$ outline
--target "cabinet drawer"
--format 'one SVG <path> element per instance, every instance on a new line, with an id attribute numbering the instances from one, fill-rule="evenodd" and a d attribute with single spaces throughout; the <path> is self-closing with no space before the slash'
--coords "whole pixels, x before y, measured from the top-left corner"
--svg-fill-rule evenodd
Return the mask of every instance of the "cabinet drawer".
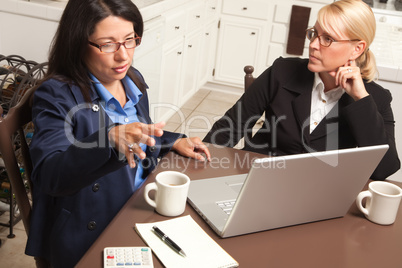
<path id="1" fill-rule="evenodd" d="M 266 20 L 268 18 L 269 6 L 269 1 L 263 0 L 223 0 L 223 8 L 222 12 L 226 14 L 234 15 Z"/>
<path id="2" fill-rule="evenodd" d="M 165 32 L 164 21 L 160 16 L 155 19 L 144 22 L 144 31 L 141 45 L 135 49 L 135 57 L 141 56 L 146 54 L 154 49 L 163 46 Z"/>
<path id="3" fill-rule="evenodd" d="M 184 10 L 180 11 L 176 11 L 173 13 L 169 13 L 165 15 L 166 26 L 165 27 L 165 38 L 166 42 L 170 41 L 180 36 L 184 36 L 186 29 L 185 30 L 186 24 L 186 15 Z"/>
<path id="4" fill-rule="evenodd" d="M 218 0 L 208 0 L 206 4 L 206 20 L 208 21 L 213 19 L 217 17 L 218 17 Z"/>
<path id="5" fill-rule="evenodd" d="M 204 3 L 200 3 L 192 7 L 187 10 L 187 30 L 188 32 L 195 28 L 196 27 L 203 24 L 204 23 L 205 15 L 205 7 Z"/>

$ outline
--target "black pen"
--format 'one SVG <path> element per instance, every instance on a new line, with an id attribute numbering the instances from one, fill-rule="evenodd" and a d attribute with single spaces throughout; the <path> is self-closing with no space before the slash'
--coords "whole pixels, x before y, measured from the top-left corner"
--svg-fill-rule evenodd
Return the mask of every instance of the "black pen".
<path id="1" fill-rule="evenodd" d="M 185 257 L 186 257 L 186 255 L 182 249 L 173 241 L 160 230 L 157 226 L 153 226 L 153 229 L 156 235 L 163 241 L 167 244 L 175 251 L 179 254 Z"/>

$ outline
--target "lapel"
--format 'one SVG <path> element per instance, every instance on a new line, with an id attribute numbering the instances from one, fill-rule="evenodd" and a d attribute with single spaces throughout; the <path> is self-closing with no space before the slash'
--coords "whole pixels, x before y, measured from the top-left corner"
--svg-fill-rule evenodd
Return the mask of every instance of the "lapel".
<path id="1" fill-rule="evenodd" d="M 309 136 L 309 121 L 311 105 L 311 100 L 312 88 L 314 80 L 314 73 L 310 72 L 307 67 L 302 71 L 296 74 L 289 82 L 285 84 L 283 88 L 291 92 L 295 95 L 294 99 L 292 100 L 292 104 L 293 112 L 301 132 L 300 134 L 307 140 Z"/>
<path id="2" fill-rule="evenodd" d="M 83 96 L 80 90 L 77 86 L 73 85 L 70 87 L 76 101 L 79 106 L 83 104 L 87 106 L 89 116 L 88 119 L 88 124 L 92 124 L 93 129 L 100 129 L 101 125 L 106 124 L 106 128 L 113 123 L 110 119 L 106 112 L 101 108 L 101 99 L 96 91 L 93 86 L 90 95 L 91 99 L 91 103 L 85 104 Z M 140 122 L 148 124 L 151 124 L 152 122 L 149 116 L 148 99 L 146 91 L 142 93 L 144 94 L 139 101 L 135 106 L 137 110 L 137 115 Z M 152 149 L 151 151 L 148 146 L 146 153 L 148 157 L 147 158 L 151 157 L 155 158 L 159 155 L 160 148 L 158 150 Z M 160 137 L 154 137 L 156 141 L 157 147 L 161 147 L 160 146 L 161 141 Z M 95 112 L 92 108 L 97 105 L 99 109 Z"/>
<path id="3" fill-rule="evenodd" d="M 146 92 L 144 92 L 143 95 L 135 106 L 137 110 L 137 115 L 140 122 L 148 124 L 152 123 L 151 118 L 150 120 L 148 109 L 149 111 L 148 105 L 148 101 L 145 100 L 147 99 Z"/>

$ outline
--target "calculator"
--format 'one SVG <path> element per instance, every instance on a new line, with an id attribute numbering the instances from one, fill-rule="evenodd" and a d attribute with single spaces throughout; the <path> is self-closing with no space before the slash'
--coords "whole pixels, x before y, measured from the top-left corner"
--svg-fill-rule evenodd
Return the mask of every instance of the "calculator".
<path id="1" fill-rule="evenodd" d="M 122 267 L 127 268 L 134 268 L 132 267 L 141 268 L 153 268 L 152 252 L 149 247 L 105 247 L 104 250 L 104 268 L 118 268 Z"/>

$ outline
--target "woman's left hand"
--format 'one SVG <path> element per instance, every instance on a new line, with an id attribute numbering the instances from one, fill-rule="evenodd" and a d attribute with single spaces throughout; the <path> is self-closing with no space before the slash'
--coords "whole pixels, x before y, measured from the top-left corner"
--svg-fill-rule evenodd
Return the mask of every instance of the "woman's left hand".
<path id="1" fill-rule="evenodd" d="M 202 143 L 201 139 L 197 137 L 192 137 L 188 138 L 183 138 L 176 140 L 176 141 L 172 147 L 172 150 L 176 151 L 178 153 L 183 156 L 190 157 L 196 159 L 196 160 L 205 161 L 205 157 L 201 154 L 203 153 L 205 154 L 208 161 L 212 158 L 211 157 L 209 150 L 206 146 L 206 145 Z"/>
<path id="2" fill-rule="evenodd" d="M 369 95 L 365 88 L 362 77 L 361 78 L 360 68 L 356 65 L 355 61 L 350 60 L 343 66 L 339 68 L 335 76 L 335 82 L 337 86 L 340 86 L 345 89 L 345 92 L 349 95 L 356 101 L 365 97 Z"/>

